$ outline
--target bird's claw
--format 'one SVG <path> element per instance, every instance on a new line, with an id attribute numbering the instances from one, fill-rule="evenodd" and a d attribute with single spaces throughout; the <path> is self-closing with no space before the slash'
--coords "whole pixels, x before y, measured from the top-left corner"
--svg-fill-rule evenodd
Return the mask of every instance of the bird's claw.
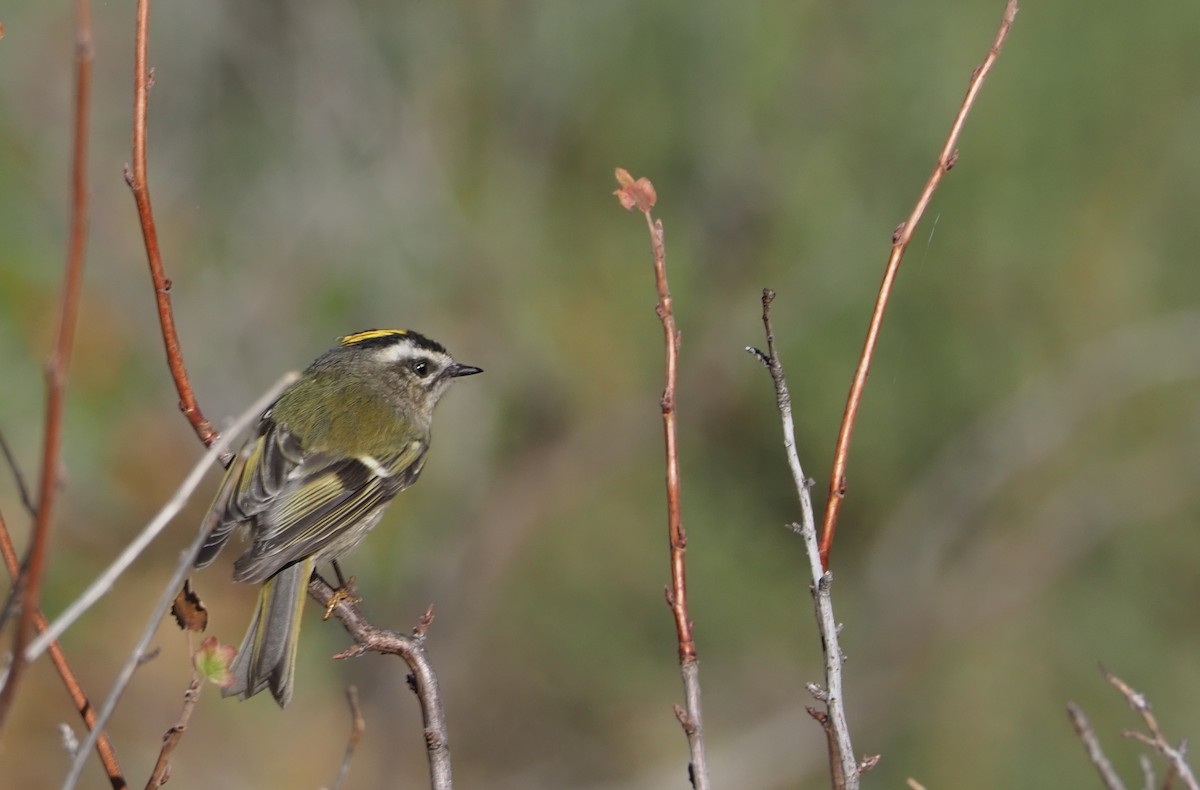
<path id="1" fill-rule="evenodd" d="M 346 583 L 335 590 L 326 604 L 323 620 L 328 620 L 332 615 L 334 609 L 341 603 L 356 604 L 362 600 L 356 593 L 353 587 L 357 577 L 351 576 Z"/>

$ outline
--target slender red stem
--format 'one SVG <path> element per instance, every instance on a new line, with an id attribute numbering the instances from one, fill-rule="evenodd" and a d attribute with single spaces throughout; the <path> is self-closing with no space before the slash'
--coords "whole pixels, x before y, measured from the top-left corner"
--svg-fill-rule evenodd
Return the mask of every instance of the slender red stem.
<path id="1" fill-rule="evenodd" d="M 666 596 L 676 627 L 679 659 L 685 694 L 685 706 L 675 706 L 675 713 L 688 740 L 690 756 L 689 777 L 694 790 L 709 790 L 709 782 L 703 732 L 698 662 L 692 623 L 687 610 L 686 557 L 687 534 L 682 525 L 676 409 L 676 391 L 680 337 L 674 318 L 672 302 L 666 271 L 664 232 L 662 223 L 653 219 L 651 212 L 657 198 L 653 186 L 646 178 L 634 180 L 626 170 L 618 168 L 616 172 L 619 189 L 615 192 L 622 206 L 629 210 L 636 208 L 644 215 L 650 235 L 658 303 L 655 311 L 663 326 L 665 353 L 665 382 L 660 404 L 664 427 L 670 575 L 671 579 Z"/>
<path id="2" fill-rule="evenodd" d="M 172 286 L 164 271 L 147 180 L 146 141 L 148 96 L 152 78 L 147 66 L 149 0 L 138 0 L 135 39 L 135 71 L 133 129 L 133 168 L 126 170 L 125 177 L 134 197 L 142 230 L 157 306 L 168 365 L 180 399 L 179 407 L 202 442 L 208 447 L 215 439 L 218 433 L 202 414 L 192 389 L 184 363 L 174 319 L 170 293 Z"/>
<path id="3" fill-rule="evenodd" d="M 863 349 L 850 389 L 838 436 L 830 479 L 829 497 L 824 515 L 820 539 L 820 551 L 823 568 L 827 570 L 839 511 L 846 492 L 846 471 L 850 443 L 886 308 L 900 264 L 918 224 L 943 177 L 955 165 L 958 156 L 956 146 L 966 119 L 987 76 L 999 54 L 1018 10 L 1017 0 L 1009 0 L 995 39 L 985 59 L 972 75 L 965 98 L 955 118 L 936 165 L 907 220 L 899 226 L 893 234 L 892 247 L 879 293 L 871 316 Z"/>
<path id="4" fill-rule="evenodd" d="M 88 217 L 87 164 L 93 55 L 90 4 L 88 0 L 75 0 L 75 89 L 72 146 L 71 199 L 69 239 L 56 335 L 45 373 L 47 392 L 38 501 L 31 545 L 22 575 L 16 580 L 14 593 L 21 606 L 7 682 L 0 694 L 0 732 L 12 706 L 25 665 L 24 652 L 34 630 L 46 564 L 50 530 L 53 520 L 58 489 L 63 416 L 71 354 L 76 329 L 85 257 Z"/>

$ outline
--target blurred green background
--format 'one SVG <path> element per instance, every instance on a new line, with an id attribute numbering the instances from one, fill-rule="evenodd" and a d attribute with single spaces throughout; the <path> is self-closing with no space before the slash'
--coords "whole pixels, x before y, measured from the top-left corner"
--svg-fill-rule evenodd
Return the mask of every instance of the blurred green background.
<path id="1" fill-rule="evenodd" d="M 202 409 L 219 425 L 350 330 L 409 325 L 488 372 L 457 387 L 442 404 L 428 468 L 348 565 L 374 621 L 404 630 L 434 603 L 430 648 L 444 687 L 456 775 L 462 788 L 684 788 L 686 745 L 670 706 L 682 699 L 669 612 L 659 397 L 663 357 L 645 225 L 612 198 L 616 165 L 655 181 L 682 341 L 679 397 L 685 526 L 712 776 L 718 788 L 827 787 L 824 736 L 802 710 L 821 671 L 801 544 L 782 525 L 798 517 L 768 376 L 742 347 L 761 343 L 760 288 L 776 288 L 775 321 L 796 404 L 801 455 L 822 502 L 838 422 L 895 225 L 907 215 L 1002 13 L 1002 2 L 752 3 L 447 3 L 212 0 L 154 4 L 151 21 L 150 183 L 184 351 Z M 1063 713 L 1068 698 L 1084 705 L 1125 777 L 1136 780 L 1136 749 L 1117 734 L 1136 720 L 1094 669 L 1099 660 L 1149 695 L 1173 738 L 1200 735 L 1200 409 L 1200 77 L 1200 4 L 1027 3 L 960 142 L 961 158 L 929 209 L 902 268 L 859 421 L 834 562 L 855 748 L 884 756 L 867 786 L 898 787 L 911 775 L 930 787 L 1099 786 Z M 63 448 L 66 480 L 43 603 L 58 613 L 165 502 L 202 450 L 181 415 L 166 367 L 133 203 L 121 175 L 129 156 L 134 7 L 96 3 L 90 247 Z M 69 4 L 14 0 L 0 10 L 0 426 L 34 483 L 43 406 L 41 368 L 52 336 L 65 247 L 72 38 Z M 348 637 L 308 612 L 293 705 L 282 714 L 266 695 L 240 705 L 208 689 L 175 756 L 172 787 L 319 787 L 333 781 L 349 730 L 345 684 L 361 687 L 368 725 L 347 787 L 422 786 L 427 781 L 417 706 L 398 660 L 374 656 L 332 664 Z M 216 486 L 216 472 L 171 529 L 63 642 L 88 690 L 100 700 Z M 143 782 L 189 678 L 184 637 L 164 623 L 158 658 L 140 669 L 109 729 L 130 781 Z M 46 661 L 32 668 L 0 747 L 0 773 L 15 786 L 54 786 L 66 771 L 56 723 L 80 725 Z M 229 553 L 193 581 L 211 610 L 210 632 L 237 645 L 257 590 L 229 582 Z M 9 473 L 0 474 L 0 510 L 25 546 L 29 523 Z M 83 786 L 107 786 L 93 762 Z"/>

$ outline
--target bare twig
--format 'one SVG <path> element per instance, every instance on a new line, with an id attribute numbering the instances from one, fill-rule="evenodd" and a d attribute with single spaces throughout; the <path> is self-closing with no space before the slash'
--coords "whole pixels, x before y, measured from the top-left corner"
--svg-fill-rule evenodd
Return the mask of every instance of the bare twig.
<path id="1" fill-rule="evenodd" d="M 3 434 L 0 432 L 0 448 L 11 470 L 19 495 L 21 502 L 31 516 L 36 518 L 37 508 L 29 492 L 17 461 Z"/>
<path id="2" fill-rule="evenodd" d="M 1102 666 L 1101 671 L 1105 679 L 1123 695 L 1129 704 L 1141 717 L 1149 733 L 1127 729 L 1123 734 L 1153 749 L 1168 760 L 1169 765 L 1172 770 L 1189 790 L 1200 790 L 1195 777 L 1186 759 L 1186 741 L 1177 747 L 1171 745 L 1164 735 L 1145 695 L 1137 691 Z"/>
<path id="3" fill-rule="evenodd" d="M 204 679 L 195 673 L 185 693 L 183 703 L 178 721 L 164 733 L 162 747 L 151 775 L 146 785 L 146 790 L 156 790 L 166 784 L 170 777 L 170 756 L 180 741 L 198 701 Z"/>
<path id="4" fill-rule="evenodd" d="M 48 648 L 51 660 L 85 725 L 94 729 L 96 717 L 89 699 L 58 643 L 52 640 Z M 114 750 L 106 734 L 101 731 L 96 740 L 96 752 L 114 790 L 125 790 L 127 786 Z M 18 558 L 2 515 L 0 515 L 0 554 L 11 577 L 16 580 L 19 572 Z M 47 629 L 47 622 L 40 611 L 34 611 L 34 626 L 40 634 Z"/>
<path id="5" fill-rule="evenodd" d="M 1084 745 L 1090 760 L 1097 770 L 1107 790 L 1126 790 L 1125 785 L 1117 774 L 1102 748 L 1090 722 L 1081 708 L 1070 701 L 1067 705 L 1067 712 L 1076 733 Z"/>
<path id="6" fill-rule="evenodd" d="M 805 476 L 797 452 L 791 400 L 782 363 L 779 357 L 770 317 L 770 306 L 776 294 L 770 289 L 764 289 L 762 297 L 762 316 L 767 346 L 766 352 L 753 348 L 748 348 L 767 368 L 774 383 L 777 406 L 781 416 L 785 451 L 800 502 L 801 522 L 793 526 L 803 539 L 810 566 L 812 592 L 817 625 L 824 653 L 825 688 L 809 689 L 825 708 L 823 712 L 810 710 L 826 731 L 834 787 L 855 790 L 859 787 L 861 768 L 855 758 L 845 714 L 842 668 L 844 658 L 839 645 L 840 629 L 833 611 L 831 595 L 832 573 L 823 568 L 816 536 L 814 511 L 811 496 L 811 481 Z M 879 757 L 873 756 L 863 763 L 868 768 L 874 766 Z"/>
<path id="7" fill-rule="evenodd" d="M 452 778 L 448 735 L 437 677 L 424 649 L 425 633 L 432 618 L 432 611 L 428 609 L 411 636 L 377 627 L 368 622 L 354 601 L 343 596 L 335 600 L 336 590 L 315 573 L 309 584 L 309 594 L 324 609 L 333 601 L 332 613 L 343 625 L 356 644 L 334 657 L 340 659 L 356 657 L 368 652 L 401 656 L 411 669 L 410 684 L 418 697 L 424 724 L 424 737 L 429 764 L 432 790 L 452 790 Z"/>
<path id="8" fill-rule="evenodd" d="M 172 284 L 164 272 L 147 180 L 146 147 L 147 114 L 148 98 L 152 77 L 147 65 L 149 0 L 138 0 L 136 16 L 133 133 L 133 168 L 126 168 L 125 177 L 134 197 L 143 234 L 149 267 L 155 291 L 157 306 L 168 365 L 180 398 L 179 407 L 203 443 L 210 446 L 216 438 L 217 432 L 201 412 L 188 378 L 174 321 L 170 295 Z"/>
<path id="9" fill-rule="evenodd" d="M 365 730 L 365 721 L 362 714 L 357 687 L 351 684 L 347 689 L 347 698 L 351 715 L 351 729 L 342 763 L 336 777 L 329 790 L 340 790 L 348 775 L 351 762 L 356 748 Z"/>
<path id="10" fill-rule="evenodd" d="M 645 178 L 634 180 L 627 171 L 617 168 L 616 175 L 620 188 L 615 192 L 626 210 L 638 209 L 644 215 L 650 235 L 656 286 L 659 300 L 655 310 L 663 326 L 665 351 L 665 385 L 660 401 L 664 428 L 666 463 L 666 488 L 671 584 L 666 594 L 676 625 L 679 658 L 685 694 L 685 708 L 676 712 L 689 744 L 690 757 L 689 776 L 695 790 L 707 790 L 709 782 L 703 734 L 698 662 L 692 623 L 688 614 L 685 561 L 687 537 L 681 521 L 680 482 L 676 421 L 676 389 L 680 336 L 675 323 L 665 265 L 664 229 L 661 221 L 654 220 L 651 213 L 656 197 L 652 184 Z"/>
<path id="11" fill-rule="evenodd" d="M 956 116 L 935 167 L 908 218 L 893 233 L 891 251 L 880 290 L 871 316 L 863 349 L 850 389 L 836 445 L 829 486 L 829 496 L 822 525 L 820 545 L 822 567 L 828 569 L 830 553 L 841 503 L 846 491 L 846 469 L 850 441 L 888 301 L 901 261 L 922 216 L 944 175 L 956 164 L 958 156 L 956 145 L 965 122 L 986 77 L 998 56 L 1019 8 L 1016 0 L 1008 0 L 1001 24 L 991 48 L 981 65 L 973 72 L 966 95 Z"/>
<path id="12" fill-rule="evenodd" d="M 1142 771 L 1143 779 L 1143 786 L 1144 790 L 1156 790 L 1156 783 L 1154 769 L 1151 761 L 1148 755 L 1140 754 L 1138 762 Z M 1173 780 L 1175 773 L 1169 765 L 1167 774 L 1164 779 L 1163 790 L 1170 790 L 1173 784 Z"/>
<path id="13" fill-rule="evenodd" d="M 31 545 L 21 574 L 14 583 L 13 598 L 20 604 L 21 610 L 13 645 L 13 658 L 4 687 L 0 694 L 0 733 L 13 703 L 25 663 L 24 652 L 34 628 L 46 563 L 47 549 L 59 482 L 62 424 L 71 354 L 77 321 L 85 257 L 88 216 L 87 166 L 93 56 L 90 0 L 76 0 L 74 15 L 75 88 L 72 145 L 71 206 L 69 239 L 55 341 L 45 372 L 47 393 L 38 502 Z"/>
<path id="14" fill-rule="evenodd" d="M 112 714 L 123 692 L 143 658 L 162 618 L 176 597 L 185 577 L 191 571 L 196 554 L 207 536 L 204 531 L 199 531 L 189 547 L 181 553 L 176 567 L 155 604 L 144 630 L 120 671 L 98 715 L 96 727 L 102 727 Z M 147 536 L 159 522 L 165 523 L 182 507 L 187 495 L 196 485 L 204 470 L 232 444 L 252 421 L 256 420 L 285 387 L 297 378 L 297 373 L 288 373 L 236 420 L 229 430 L 210 445 L 201 464 L 196 467 L 173 498 L 137 540 L 148 542 Z M 81 747 L 63 784 L 64 790 L 70 790 L 78 780 L 86 754 L 94 741 L 94 731 Z M 88 591 L 99 590 L 97 597 L 106 589 L 103 584 L 111 575 L 112 579 L 116 562 Z M 82 597 L 69 607 L 69 612 L 78 612 L 87 608 Z M 67 619 L 65 613 L 55 626 Z"/>
<path id="15" fill-rule="evenodd" d="M 297 378 L 297 374 L 289 373 L 279 380 L 245 412 L 238 418 L 225 435 L 212 444 L 181 484 L 172 497 L 139 534 L 110 565 L 53 623 L 50 628 L 29 646 L 26 656 L 29 661 L 35 659 L 50 641 L 57 638 L 98 600 L 112 588 L 116 581 L 182 509 L 210 466 L 226 451 L 251 422 L 258 418 L 283 390 Z M 177 593 L 179 583 L 173 586 Z"/>

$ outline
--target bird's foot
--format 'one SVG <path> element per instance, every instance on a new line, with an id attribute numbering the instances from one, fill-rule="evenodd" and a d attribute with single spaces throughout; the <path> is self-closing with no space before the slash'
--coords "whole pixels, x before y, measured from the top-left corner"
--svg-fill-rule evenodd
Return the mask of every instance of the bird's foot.
<path id="1" fill-rule="evenodd" d="M 326 605 L 323 620 L 328 620 L 332 615 L 334 609 L 341 603 L 356 604 L 363 600 L 356 593 L 353 587 L 357 577 L 351 576 L 348 580 L 335 590 Z"/>

